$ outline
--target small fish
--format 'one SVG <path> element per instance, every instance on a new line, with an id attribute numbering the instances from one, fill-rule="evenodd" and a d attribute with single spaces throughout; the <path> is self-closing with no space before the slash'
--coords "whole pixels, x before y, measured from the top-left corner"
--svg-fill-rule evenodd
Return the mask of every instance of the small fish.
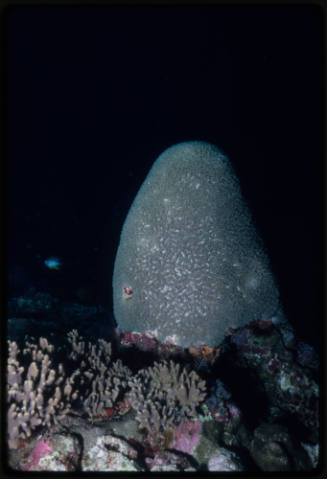
<path id="1" fill-rule="evenodd" d="M 45 260 L 44 259 L 44 263 L 47 267 L 48 268 L 52 270 L 59 270 L 62 268 L 63 264 L 60 258 L 56 257 L 50 257 Z"/>

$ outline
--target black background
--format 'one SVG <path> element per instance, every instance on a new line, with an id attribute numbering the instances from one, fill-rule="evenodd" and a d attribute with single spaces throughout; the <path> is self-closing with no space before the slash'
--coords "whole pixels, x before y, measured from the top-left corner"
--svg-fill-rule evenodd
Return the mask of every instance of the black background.
<path id="1" fill-rule="evenodd" d="M 228 155 L 235 168 L 272 262 L 272 267 L 277 277 L 286 314 L 303 340 L 316 345 L 320 335 L 321 225 L 321 61 L 322 35 L 319 9 L 310 7 L 261 6 L 227 7 L 218 6 L 154 7 L 80 7 L 17 7 L 8 12 L 8 215 L 9 295 L 17 294 L 22 284 L 50 290 L 66 299 L 73 299 L 78 287 L 88 287 L 93 302 L 112 308 L 111 277 L 121 228 L 131 203 L 154 160 L 166 148 L 177 142 L 197 139 L 213 142 Z M 49 271 L 43 261 L 51 255 L 62 257 L 64 267 L 61 271 Z"/>

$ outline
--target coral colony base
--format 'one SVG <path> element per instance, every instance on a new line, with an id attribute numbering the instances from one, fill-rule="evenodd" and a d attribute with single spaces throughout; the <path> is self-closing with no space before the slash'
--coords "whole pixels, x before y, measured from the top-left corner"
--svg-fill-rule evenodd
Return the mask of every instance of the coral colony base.
<path id="1" fill-rule="evenodd" d="M 313 471 L 319 466 L 318 361 L 314 349 L 297 339 L 280 306 L 279 295 L 263 245 L 257 234 L 230 162 L 215 146 L 203 142 L 186 142 L 169 148 L 157 159 L 134 201 L 124 225 L 115 263 L 113 279 L 114 313 L 118 326 L 110 337 L 110 316 L 101 308 L 61 302 L 48 293 L 34 291 L 9 301 L 7 382 L 8 408 L 8 460 L 10 469 L 27 471 Z"/>
<path id="2" fill-rule="evenodd" d="M 185 349 L 159 342 L 142 334 L 123 333 L 118 329 L 113 343 L 100 339 L 93 342 L 84 340 L 75 330 L 71 331 L 55 346 L 42 336 L 37 343 L 26 338 L 21 347 L 16 341 L 8 340 L 8 430 L 9 464 L 12 469 L 27 471 L 237 471 L 245 470 L 282 471 L 314 470 L 318 466 L 319 448 L 318 386 L 315 380 L 317 364 L 313 349 L 296 340 L 288 328 L 271 322 L 254 321 L 247 326 L 231 331 L 217 350 L 200 348 Z M 254 377 L 250 388 L 245 381 L 246 377 Z M 135 370 L 135 364 L 143 364 L 141 368 Z"/>

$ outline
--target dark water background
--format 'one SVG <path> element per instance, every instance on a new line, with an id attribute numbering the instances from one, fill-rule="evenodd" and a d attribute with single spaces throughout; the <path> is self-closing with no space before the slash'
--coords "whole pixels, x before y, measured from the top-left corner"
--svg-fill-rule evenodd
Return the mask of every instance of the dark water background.
<path id="1" fill-rule="evenodd" d="M 82 287 L 86 292 L 83 300 L 112 309 L 111 276 L 121 228 L 131 203 L 154 160 L 166 148 L 180 141 L 199 139 L 212 142 L 225 151 L 234 165 L 266 246 L 279 283 L 285 311 L 301 339 L 317 346 L 321 336 L 321 174 L 321 58 L 322 34 L 319 10 L 309 7 L 134 7 L 21 7 L 12 9 L 8 15 L 8 249 L 9 297 L 23 292 L 31 286 L 50 291 L 63 299 L 76 299 Z M 51 255 L 63 258 L 64 269 L 58 271 L 49 271 L 42 262 Z"/>

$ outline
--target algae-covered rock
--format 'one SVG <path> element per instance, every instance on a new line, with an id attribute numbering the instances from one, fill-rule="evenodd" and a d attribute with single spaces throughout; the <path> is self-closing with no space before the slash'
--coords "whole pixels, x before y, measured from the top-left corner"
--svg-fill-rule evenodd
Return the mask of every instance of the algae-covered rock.
<path id="1" fill-rule="evenodd" d="M 277 424 L 263 424 L 254 431 L 254 437 L 251 443 L 250 449 L 250 453 L 255 463 L 264 471 L 285 471 L 308 470 L 312 469 L 312 464 L 306 451 L 292 439 L 286 428 Z"/>

